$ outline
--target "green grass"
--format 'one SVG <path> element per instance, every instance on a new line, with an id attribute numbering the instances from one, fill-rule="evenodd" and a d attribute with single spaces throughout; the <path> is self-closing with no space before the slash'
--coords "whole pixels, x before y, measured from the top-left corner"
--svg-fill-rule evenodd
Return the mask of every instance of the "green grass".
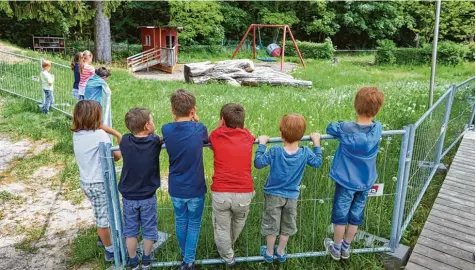
<path id="1" fill-rule="evenodd" d="M 430 68 L 422 66 L 376 66 L 372 64 L 374 60 L 372 55 L 342 56 L 340 63 L 334 66 L 327 60 L 306 60 L 307 69 L 299 68 L 293 75 L 298 78 L 312 81 L 314 88 L 308 89 L 264 86 L 235 88 L 224 84 L 190 85 L 179 82 L 163 82 L 133 78 L 127 71 L 115 68 L 109 82 L 112 92 L 113 126 L 122 133 L 127 133 L 122 117 L 130 108 L 138 106 L 150 108 L 160 134 L 160 126 L 171 121 L 169 95 L 178 88 L 186 88 L 196 95 L 198 113 L 202 122 L 211 130 L 217 125 L 220 106 L 229 102 L 241 103 L 247 111 L 246 126 L 256 135 L 278 136 L 278 121 L 281 116 L 290 112 L 301 113 L 307 119 L 308 132 L 325 132 L 325 128 L 329 122 L 341 119 L 350 120 L 354 118 L 353 101 L 355 91 L 363 85 L 375 85 L 385 92 L 385 104 L 377 118 L 383 123 L 386 130 L 401 128 L 416 121 L 426 111 Z M 71 137 L 69 130 L 70 120 L 56 113 L 47 116 L 39 115 L 37 105 L 1 93 L 3 105 L 0 131 L 13 137 L 26 136 L 36 139 L 45 139 L 54 143 L 55 147 L 41 158 L 21 160 L 17 168 L 33 168 L 47 162 L 63 167 L 60 177 L 68 197 L 78 203 L 82 197 L 79 185 L 78 169 L 73 157 Z M 323 142 L 325 161 L 323 167 L 318 170 L 307 168 L 304 177 L 298 216 L 298 233 L 291 238 L 288 252 L 323 251 L 322 241 L 329 232 L 331 201 L 333 193 L 333 183 L 327 176 L 336 142 Z M 366 219 L 362 227 L 365 231 L 389 239 L 397 168 L 400 137 L 396 136 L 390 140 L 384 139 L 378 161 L 379 181 L 384 183 L 387 196 L 371 198 L 366 209 Z M 266 179 L 267 170 L 252 170 L 257 193 L 246 227 L 236 246 L 237 256 L 257 255 L 259 246 L 265 240 L 259 234 L 263 196 L 262 188 Z M 289 260 L 282 268 L 317 269 L 380 269 L 384 265 L 380 254 L 354 255 L 347 264 L 337 263 L 328 258 L 298 259 Z M 92 261 L 99 268 L 105 268 L 102 257 L 102 250 L 95 246 L 95 232 L 91 230 L 82 231 L 74 243 L 70 264 L 75 266 Z M 474 63 L 466 63 L 456 67 L 437 66 L 436 96 L 441 95 L 449 86 L 474 76 Z M 197 258 L 216 258 L 210 213 L 207 207 L 204 216 Z M 158 190 L 159 214 L 159 229 L 174 234 L 173 211 L 166 191 Z M 175 235 L 166 244 L 157 254 L 159 260 L 180 260 Z M 213 172 L 212 154 L 209 149 L 204 149 L 204 157 L 206 180 L 210 183 Z M 56 88 L 58 97 L 68 98 L 70 88 L 66 82 Z M 259 269 L 269 267 L 263 263 L 240 264 L 239 269 Z M 5 71 L 0 85 L 11 85 L 18 80 Z M 164 150 L 161 154 L 161 175 L 167 175 L 167 155 Z M 31 68 L 19 62 L 14 68 L 27 74 Z M 201 55 L 190 55 L 188 59 L 204 61 Z M 218 55 L 211 60 L 228 59 L 222 55 Z M 364 242 L 357 242 L 354 247 L 364 247 Z M 23 86 L 18 89 L 30 89 L 29 82 Z M 38 92 L 30 91 L 29 95 L 38 97 Z M 60 77 L 67 81 L 68 73 Z M 10 66 L 3 66 L 4 71 Z"/>

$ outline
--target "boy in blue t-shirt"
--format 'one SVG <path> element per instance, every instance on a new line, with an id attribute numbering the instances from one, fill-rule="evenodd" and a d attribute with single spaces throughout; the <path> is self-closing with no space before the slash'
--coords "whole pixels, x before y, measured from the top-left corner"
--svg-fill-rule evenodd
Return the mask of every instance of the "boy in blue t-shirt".
<path id="1" fill-rule="evenodd" d="M 183 258 L 183 262 L 179 269 L 194 269 L 194 263 L 201 225 L 206 189 L 203 162 L 203 145 L 209 142 L 207 128 L 200 122 L 196 112 L 196 101 L 194 95 L 184 89 L 179 89 L 171 95 L 171 110 L 174 116 L 174 122 L 163 125 L 162 130 L 163 137 L 169 157 L 169 192 L 174 207 L 175 219 L 175 229 L 181 252 Z"/>
<path id="2" fill-rule="evenodd" d="M 378 89 L 374 87 L 363 87 L 357 92 L 354 103 L 357 114 L 357 121 L 331 123 L 327 128 L 327 133 L 337 138 L 339 143 L 332 165 L 329 176 L 337 183 L 334 196 L 331 221 L 334 225 L 334 241 L 327 237 L 324 242 L 324 246 L 334 260 L 346 259 L 350 258 L 350 245 L 357 232 L 358 226 L 363 222 L 364 210 L 370 189 L 376 181 L 377 177 L 376 160 L 379 148 L 379 144 L 382 133 L 382 127 L 381 123 L 373 119 L 384 103 L 384 94 Z M 349 225 L 346 232 L 345 225 Z"/>
<path id="3" fill-rule="evenodd" d="M 123 164 L 120 181 L 118 188 L 122 195 L 123 204 L 124 226 L 123 234 L 126 239 L 126 243 L 130 260 L 129 262 L 132 269 L 139 269 L 139 260 L 136 253 L 137 245 L 137 239 L 140 227 L 144 241 L 144 253 L 142 257 L 142 269 L 149 269 L 151 265 L 151 253 L 154 242 L 158 240 L 157 221 L 157 204 L 156 191 L 160 186 L 160 173 L 159 158 L 162 142 L 159 136 L 154 134 L 155 126 L 150 112 L 144 108 L 133 108 L 128 111 L 125 117 L 125 124 L 132 134 L 127 134 L 123 136 L 119 146 L 123 157 Z"/>
<path id="4" fill-rule="evenodd" d="M 303 116 L 296 114 L 287 114 L 281 118 L 279 124 L 280 134 L 283 140 L 284 146 L 273 146 L 266 152 L 266 144 L 270 138 L 266 136 L 261 136 L 258 138 L 259 142 L 255 157 L 254 164 L 257 169 L 260 169 L 270 165 L 270 171 L 264 189 L 264 197 L 265 199 L 261 230 L 261 234 L 267 238 L 267 245 L 261 247 L 260 252 L 267 262 L 273 262 L 273 255 L 277 257 L 280 262 L 286 261 L 286 248 L 289 237 L 297 232 L 296 220 L 297 212 L 297 200 L 299 196 L 299 185 L 301 181 L 306 164 L 317 169 L 322 163 L 322 154 L 320 146 L 320 134 L 313 132 L 310 136 L 314 146 L 312 151 L 307 147 L 303 146 L 299 147 L 299 141 L 303 136 L 306 129 L 306 122 Z M 279 246 L 274 246 L 278 235 L 280 235 Z"/>

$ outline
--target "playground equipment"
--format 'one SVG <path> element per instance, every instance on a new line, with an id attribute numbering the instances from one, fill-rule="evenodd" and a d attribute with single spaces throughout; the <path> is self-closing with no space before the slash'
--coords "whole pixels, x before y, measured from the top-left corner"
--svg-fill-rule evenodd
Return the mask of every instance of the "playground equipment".
<path id="1" fill-rule="evenodd" d="M 178 58 L 178 38 L 177 33 L 184 28 L 176 26 L 140 26 L 141 32 L 142 52 L 127 58 L 127 67 L 133 72 L 146 69 L 148 72 L 151 67 L 165 72 L 172 73 Z"/>
<path id="2" fill-rule="evenodd" d="M 272 62 L 277 61 L 271 57 L 256 57 L 256 29 L 258 29 L 259 45 L 262 49 L 263 47 L 261 39 L 260 28 L 270 28 L 283 29 L 282 44 L 282 48 L 280 49 L 276 42 L 277 42 L 277 34 L 274 43 L 270 44 L 267 49 L 269 55 L 273 56 L 277 56 L 281 55 L 281 72 L 283 72 L 284 68 L 285 43 L 286 39 L 286 33 L 288 33 L 292 40 L 295 48 L 300 59 L 302 66 L 306 67 L 298 47 L 296 43 L 292 33 L 288 25 L 279 25 L 257 24 L 251 24 L 248 28 L 234 52 L 232 56 L 233 60 L 251 30 L 253 30 L 253 59 L 256 59 L 267 62 Z"/>

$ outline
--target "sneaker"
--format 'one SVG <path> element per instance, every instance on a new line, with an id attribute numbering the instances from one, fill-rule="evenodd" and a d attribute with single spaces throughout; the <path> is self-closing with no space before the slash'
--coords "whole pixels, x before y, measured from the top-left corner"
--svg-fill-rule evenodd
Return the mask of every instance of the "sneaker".
<path id="1" fill-rule="evenodd" d="M 195 270 L 195 265 L 194 263 L 188 264 L 184 262 L 182 262 L 182 264 L 176 269 L 181 270 Z"/>
<path id="2" fill-rule="evenodd" d="M 108 252 L 106 249 L 105 251 L 105 260 L 106 262 L 110 262 L 114 261 L 114 252 Z"/>
<path id="3" fill-rule="evenodd" d="M 279 262 L 285 262 L 287 257 L 286 248 L 283 254 L 281 255 L 278 254 L 277 249 L 278 251 L 278 247 L 277 244 L 274 248 L 274 255 L 278 258 Z"/>
<path id="4" fill-rule="evenodd" d="M 341 253 L 339 249 L 339 251 L 335 250 L 334 246 L 334 242 L 332 239 L 328 238 L 327 237 L 324 241 L 324 246 L 326 250 L 331 256 L 333 259 L 337 261 L 341 259 Z"/>
<path id="5" fill-rule="evenodd" d="M 131 270 L 139 270 L 140 266 L 139 263 L 139 259 L 136 254 L 136 257 L 132 258 L 129 259 L 129 263 Z"/>
<path id="6" fill-rule="evenodd" d="M 100 237 L 98 236 L 97 242 L 97 246 L 102 247 L 104 247 L 104 245 Z"/>
<path id="7" fill-rule="evenodd" d="M 235 266 L 236 262 L 235 257 L 233 257 L 231 261 L 228 261 L 224 260 L 225 264 L 227 267 L 231 267 Z"/>
<path id="8" fill-rule="evenodd" d="M 349 259 L 350 255 L 350 247 L 346 249 L 342 248 L 341 249 L 341 258 L 344 259 Z"/>
<path id="9" fill-rule="evenodd" d="M 151 265 L 151 255 L 148 256 L 144 255 L 143 255 L 142 260 L 142 268 L 140 269 L 145 270 L 150 269 Z"/>
<path id="10" fill-rule="evenodd" d="M 179 270 L 187 270 L 188 268 L 187 269 L 187 264 L 185 262 L 181 262 L 183 263 L 176 269 Z"/>
<path id="11" fill-rule="evenodd" d="M 261 256 L 263 256 L 265 261 L 269 263 L 273 262 L 273 255 L 268 255 L 267 252 L 267 246 L 261 246 L 260 248 L 260 252 Z"/>

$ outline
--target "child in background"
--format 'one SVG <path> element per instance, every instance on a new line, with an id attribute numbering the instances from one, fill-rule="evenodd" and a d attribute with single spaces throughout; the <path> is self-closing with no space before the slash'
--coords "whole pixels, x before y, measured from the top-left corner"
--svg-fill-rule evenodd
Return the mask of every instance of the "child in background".
<path id="1" fill-rule="evenodd" d="M 82 52 L 77 52 L 74 57 L 71 63 L 71 68 L 74 73 L 74 81 L 72 91 L 72 97 L 77 100 L 79 99 L 79 94 L 78 96 L 80 78 L 81 74 L 80 73 L 80 66 L 82 59 Z"/>
<path id="2" fill-rule="evenodd" d="M 162 130 L 163 137 L 169 157 L 169 192 L 173 204 L 175 216 L 175 229 L 181 252 L 183 258 L 183 262 L 179 269 L 184 270 L 195 269 L 194 263 L 201 225 L 206 189 L 203 162 L 203 145 L 209 142 L 207 130 L 206 126 L 198 122 L 199 119 L 196 113 L 196 101 L 194 95 L 187 91 L 180 89 L 173 93 L 170 98 L 171 104 L 171 111 L 174 116 L 174 122 L 163 125 Z"/>
<path id="3" fill-rule="evenodd" d="M 245 117 L 245 110 L 241 105 L 231 103 L 225 105 L 221 108 L 219 125 L 210 135 L 210 141 L 214 155 L 214 169 L 213 182 L 211 186 L 212 194 L 212 215 L 215 241 L 219 253 L 228 267 L 235 264 L 233 245 L 239 236 L 245 224 L 249 210 L 251 201 L 255 194 L 252 181 L 251 170 L 252 150 L 255 137 L 244 127 Z"/>
<path id="4" fill-rule="evenodd" d="M 73 145 L 75 157 L 78 164 L 80 176 L 80 186 L 93 206 L 94 216 L 98 234 L 105 247 L 105 257 L 106 261 L 111 261 L 114 259 L 113 248 L 110 237 L 108 217 L 106 194 L 104 186 L 104 179 L 99 150 L 99 142 L 110 143 L 111 141 L 106 133 L 116 136 L 118 142 L 121 142 L 121 135 L 116 131 L 101 124 L 102 121 L 101 108 L 98 102 L 92 101 L 79 101 L 76 105 L 73 112 L 73 121 L 71 130 L 73 131 Z M 117 151 L 114 154 L 114 159 L 119 160 L 121 156 L 121 152 Z"/>
<path id="5" fill-rule="evenodd" d="M 80 62 L 80 81 L 78 86 L 79 88 L 78 92 L 79 100 L 83 100 L 85 91 L 86 84 L 90 77 L 91 77 L 95 74 L 95 70 L 93 66 L 91 65 L 93 57 L 92 53 L 90 51 L 86 50 L 82 53 L 83 57 L 81 64 Z"/>
<path id="6" fill-rule="evenodd" d="M 363 87 L 356 94 L 354 105 L 357 115 L 357 121 L 331 123 L 327 128 L 327 133 L 338 139 L 339 145 L 334 158 L 329 176 L 336 182 L 336 187 L 333 201 L 332 216 L 331 220 L 334 225 L 334 241 L 327 237 L 324 242 L 324 246 L 334 260 L 346 259 L 350 258 L 350 245 L 357 232 L 358 226 L 363 222 L 364 210 L 370 189 L 376 181 L 377 177 L 376 160 L 379 148 L 379 144 L 382 133 L 382 126 L 380 122 L 373 120 L 384 103 L 384 94 L 378 89 L 374 87 Z"/>
<path id="7" fill-rule="evenodd" d="M 136 253 L 137 245 L 137 239 L 140 228 L 144 242 L 144 253 L 142 257 L 142 269 L 149 269 L 151 265 L 151 253 L 154 242 L 158 240 L 157 221 L 157 204 L 156 191 L 160 186 L 159 156 L 162 142 L 159 136 L 154 134 L 155 128 L 151 114 L 146 108 L 133 108 L 128 111 L 125 117 L 125 123 L 131 134 L 124 135 L 120 143 L 120 148 L 123 159 L 123 164 L 120 181 L 118 188 L 122 195 L 124 215 L 124 235 L 130 260 L 129 262 L 132 270 L 139 270 L 139 260 Z"/>
<path id="8" fill-rule="evenodd" d="M 106 81 L 107 81 L 111 74 L 110 70 L 104 67 L 99 67 L 101 68 L 96 69 L 95 73 L 87 82 L 85 87 L 84 96 L 83 100 L 94 100 L 101 104 L 102 109 L 103 113 L 103 124 L 108 126 L 112 126 L 111 105 L 111 92 L 109 87 Z"/>
<path id="9" fill-rule="evenodd" d="M 40 75 L 42 87 L 43 91 L 45 95 L 45 99 L 44 103 L 42 107 L 42 113 L 47 114 L 48 114 L 53 101 L 53 92 L 54 76 L 51 74 L 49 72 L 51 68 L 51 62 L 47 60 L 43 60 L 42 63 L 42 67 L 43 69 Z"/>
<path id="10" fill-rule="evenodd" d="M 314 145 L 312 152 L 307 146 L 299 146 L 299 141 L 303 136 L 306 129 L 306 122 L 302 115 L 296 114 L 287 114 L 281 118 L 279 123 L 280 135 L 285 146 L 273 146 L 266 152 L 266 144 L 270 138 L 266 136 L 261 136 L 258 138 L 259 142 L 255 157 L 254 164 L 257 169 L 260 169 L 270 165 L 270 171 L 264 189 L 264 197 L 265 199 L 261 230 L 261 234 L 266 237 L 267 245 L 261 247 L 260 251 L 266 262 L 273 262 L 273 254 L 281 262 L 285 261 L 287 256 L 286 247 L 290 236 L 297 232 L 296 220 L 297 212 L 297 200 L 299 196 L 299 187 L 304 171 L 306 164 L 317 169 L 322 163 L 322 154 L 320 146 L 320 133 L 311 133 L 310 137 Z M 275 247 L 275 241 L 279 234 L 279 245 Z"/>

